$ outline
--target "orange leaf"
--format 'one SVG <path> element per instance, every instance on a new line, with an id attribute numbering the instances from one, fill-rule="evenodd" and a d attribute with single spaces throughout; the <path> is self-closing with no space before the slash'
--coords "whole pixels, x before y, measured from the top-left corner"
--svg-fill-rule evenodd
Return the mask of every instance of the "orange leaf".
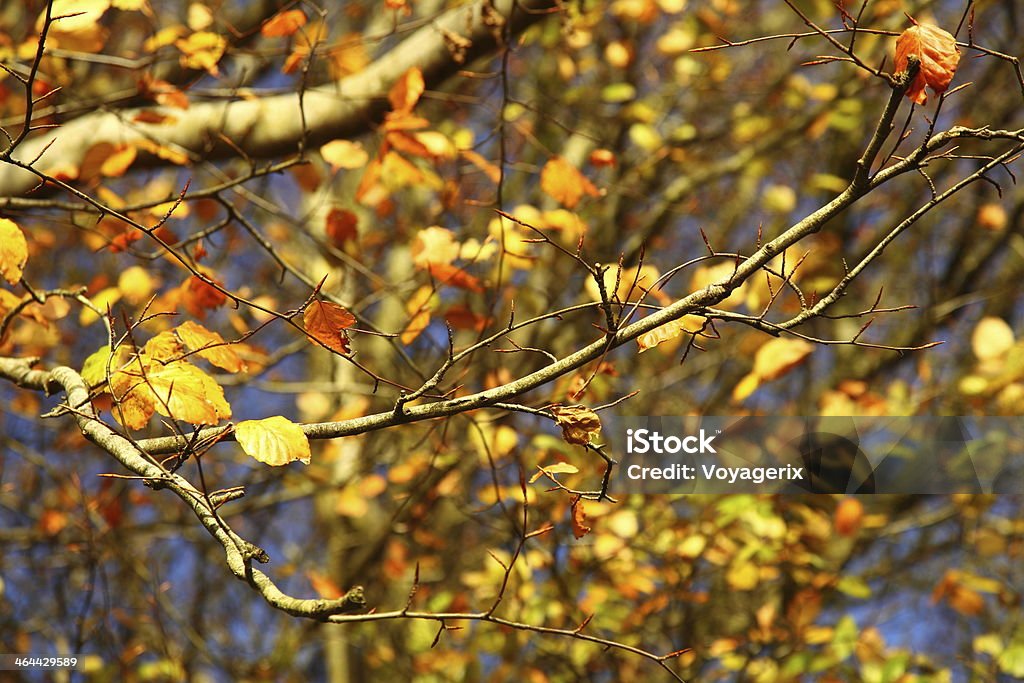
<path id="1" fill-rule="evenodd" d="M 300 426 L 281 416 L 274 416 L 260 420 L 250 420 L 239 422 L 235 427 L 235 437 L 245 453 L 259 461 L 272 466 L 281 466 L 297 460 L 309 465 L 311 453 L 308 439 Z"/>
<path id="2" fill-rule="evenodd" d="M 906 96 L 914 102 L 922 105 L 927 103 L 926 86 L 938 95 L 946 91 L 956 71 L 960 57 L 954 36 L 942 29 L 930 24 L 916 24 L 903 32 L 897 40 L 896 48 L 895 69 L 897 73 L 906 72 L 908 65 L 908 61 L 911 56 L 917 57 L 920 62 L 919 72 L 906 92 Z"/>
<path id="3" fill-rule="evenodd" d="M 305 331 L 311 338 L 338 353 L 345 355 L 351 353 L 349 337 L 346 330 L 355 324 L 356 319 L 347 309 L 333 303 L 316 299 L 305 309 L 303 318 Z"/>
<path id="4" fill-rule="evenodd" d="M 407 113 L 412 111 L 425 89 L 425 81 L 421 70 L 417 67 L 412 67 L 395 82 L 389 92 L 388 97 L 394 111 Z"/>
<path id="5" fill-rule="evenodd" d="M 4 218 L 0 218 L 0 274 L 9 284 L 16 284 L 20 279 L 28 257 L 28 247 L 27 242 L 20 228 L 11 220 Z"/>
<path id="6" fill-rule="evenodd" d="M 332 580 L 326 576 L 311 570 L 305 573 L 314 591 L 323 599 L 334 600 L 340 598 L 344 595 L 344 591 Z"/>
<path id="7" fill-rule="evenodd" d="M 834 513 L 834 526 L 837 533 L 846 537 L 855 536 L 860 529 L 864 514 L 864 510 L 863 506 L 859 500 L 855 498 L 845 498 L 838 504 Z"/>
<path id="8" fill-rule="evenodd" d="M 135 146 L 123 146 L 110 154 L 101 164 L 99 170 L 101 175 L 109 177 L 119 177 L 123 175 L 135 160 L 137 153 Z"/>
<path id="9" fill-rule="evenodd" d="M 541 187 L 544 192 L 570 209 L 574 208 L 585 194 L 591 196 L 600 196 L 601 192 L 578 170 L 564 158 L 557 155 L 547 162 L 541 172 Z"/>
<path id="10" fill-rule="evenodd" d="M 591 528 L 585 524 L 586 516 L 580 496 L 576 496 L 573 500 L 571 507 L 572 526 L 573 534 L 576 539 L 580 539 L 591 531 Z"/>
<path id="11" fill-rule="evenodd" d="M 490 162 L 478 153 L 472 150 L 460 150 L 459 154 L 466 159 L 483 172 L 492 182 L 496 183 L 500 182 L 502 174 L 500 168 L 496 165 Z"/>
<path id="12" fill-rule="evenodd" d="M 599 434 L 601 427 L 601 421 L 597 414 L 583 406 L 552 406 L 551 411 L 555 416 L 558 426 L 562 428 L 564 440 L 571 444 L 586 445 Z"/>
<path id="13" fill-rule="evenodd" d="M 261 34 L 266 37 L 280 37 L 292 35 L 307 23 L 307 16 L 300 10 L 294 9 L 279 13 L 266 22 L 261 28 Z"/>
<path id="14" fill-rule="evenodd" d="M 354 241 L 358 238 L 357 224 L 359 220 L 354 212 L 344 209 L 332 208 L 327 215 L 325 232 L 332 245 L 342 250 L 347 242 Z"/>
<path id="15" fill-rule="evenodd" d="M 484 288 L 479 279 L 454 265 L 448 264 L 430 264 L 427 269 L 431 276 L 441 284 L 448 285 L 475 292 L 483 292 Z"/>
<path id="16" fill-rule="evenodd" d="M 615 155 L 611 150 L 601 148 L 593 150 L 589 156 L 589 160 L 592 165 L 599 167 L 608 167 L 615 166 L 617 162 Z"/>
<path id="17" fill-rule="evenodd" d="M 201 319 L 205 318 L 206 311 L 217 308 L 225 303 L 227 299 L 226 295 L 215 287 L 196 276 L 191 276 L 182 289 L 182 301 L 189 313 L 196 317 Z"/>

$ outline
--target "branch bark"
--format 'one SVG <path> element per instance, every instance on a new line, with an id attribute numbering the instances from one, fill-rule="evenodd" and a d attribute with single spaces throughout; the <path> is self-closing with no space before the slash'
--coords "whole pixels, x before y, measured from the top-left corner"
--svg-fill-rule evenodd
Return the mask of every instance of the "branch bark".
<path id="1" fill-rule="evenodd" d="M 96 111 L 49 132 L 27 140 L 11 156 L 25 163 L 46 150 L 38 165 L 45 170 L 47 163 L 59 160 L 62 166 L 79 166 L 86 152 L 96 143 L 107 142 L 120 145 L 148 139 L 188 153 L 192 159 L 214 160 L 238 156 L 239 149 L 251 159 L 273 158 L 296 152 L 301 139 L 316 147 L 332 139 L 352 137 L 369 131 L 387 109 L 386 93 L 393 82 L 413 66 L 421 68 L 428 88 L 436 87 L 465 65 L 500 48 L 502 31 L 496 11 L 509 23 L 508 35 L 514 37 L 533 24 L 555 12 L 556 3 L 551 0 L 480 0 L 452 11 L 420 29 L 361 72 L 324 87 L 308 89 L 303 96 L 304 118 L 300 111 L 300 98 L 294 93 L 251 100 L 193 104 L 186 112 L 149 108 L 175 115 L 178 121 L 168 124 L 142 124 L 133 120 L 140 110 Z M 39 183 L 35 175 L 11 165 L 0 166 L 0 197 L 17 197 L 31 191 Z M 453 34 L 467 38 L 473 43 L 459 59 L 453 54 L 445 37 Z M 140 154 L 133 167 L 154 166 L 169 163 L 157 156 Z"/>

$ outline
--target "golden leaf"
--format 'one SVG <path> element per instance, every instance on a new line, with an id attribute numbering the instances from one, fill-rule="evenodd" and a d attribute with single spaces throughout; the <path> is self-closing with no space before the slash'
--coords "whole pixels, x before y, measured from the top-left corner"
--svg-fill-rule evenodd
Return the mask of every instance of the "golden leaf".
<path id="1" fill-rule="evenodd" d="M 262 25 L 261 30 L 261 34 L 265 37 L 282 37 L 292 35 L 307 23 L 307 17 L 301 10 L 295 9 L 284 11 L 279 13 Z"/>
<path id="2" fill-rule="evenodd" d="M 219 333 L 207 329 L 203 326 L 192 321 L 185 321 L 174 330 L 178 337 L 189 350 L 196 351 L 198 355 L 218 367 L 232 373 L 240 372 L 246 370 L 246 365 L 233 347 L 226 342 Z"/>
<path id="3" fill-rule="evenodd" d="M 232 410 L 224 397 L 223 390 L 215 380 L 196 366 L 184 361 L 178 361 L 164 365 L 156 364 L 149 368 L 146 377 L 148 384 L 157 399 L 154 403 L 156 411 L 165 416 L 198 425 L 215 425 L 222 419 L 230 419 Z"/>
<path id="4" fill-rule="evenodd" d="M 235 427 L 236 439 L 246 454 L 263 463 L 273 466 L 281 466 L 297 460 L 309 465 L 311 454 L 309 442 L 300 426 L 281 416 L 274 416 L 260 420 L 250 420 L 239 422 Z"/>
<path id="5" fill-rule="evenodd" d="M 335 170 L 340 168 L 349 169 L 361 168 L 367 163 L 369 156 L 360 142 L 354 142 L 347 140 L 334 140 L 327 143 L 320 148 L 321 157 Z"/>
<path id="6" fill-rule="evenodd" d="M 20 228 L 11 220 L 4 218 L 0 218 L 0 274 L 9 284 L 15 284 L 20 280 L 28 257 L 28 248 L 26 239 Z"/>

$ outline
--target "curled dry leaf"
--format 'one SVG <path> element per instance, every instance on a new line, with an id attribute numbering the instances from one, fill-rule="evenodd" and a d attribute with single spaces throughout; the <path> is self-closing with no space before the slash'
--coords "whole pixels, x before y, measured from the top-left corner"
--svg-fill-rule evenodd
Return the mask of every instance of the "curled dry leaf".
<path id="1" fill-rule="evenodd" d="M 586 516 L 580 496 L 576 496 L 573 500 L 571 507 L 572 528 L 575 539 L 580 539 L 591 531 L 591 527 L 586 525 Z"/>
<path id="2" fill-rule="evenodd" d="M 308 439 L 300 426 L 281 416 L 274 416 L 260 420 L 250 420 L 239 422 L 235 427 L 235 438 L 246 454 L 263 463 L 273 466 L 281 466 L 297 460 L 309 465 L 311 454 Z"/>
<path id="3" fill-rule="evenodd" d="M 570 444 L 587 445 L 600 433 L 601 423 L 599 416 L 591 410 L 583 406 L 555 406 L 550 409 L 556 419 L 557 424 L 562 429 L 564 439 Z"/>
<path id="4" fill-rule="evenodd" d="M 920 63 L 919 71 L 905 95 L 914 102 L 922 105 L 927 103 L 926 86 L 938 95 L 945 92 L 955 74 L 960 57 L 954 36 L 939 27 L 929 24 L 916 24 L 906 30 L 898 37 L 896 46 L 895 67 L 897 74 L 907 71 L 910 56 L 916 57 Z"/>

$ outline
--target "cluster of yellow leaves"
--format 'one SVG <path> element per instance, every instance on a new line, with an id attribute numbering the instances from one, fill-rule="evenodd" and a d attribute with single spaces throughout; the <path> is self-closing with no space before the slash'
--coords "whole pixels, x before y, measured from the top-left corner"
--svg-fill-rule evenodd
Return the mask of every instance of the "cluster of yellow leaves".
<path id="1" fill-rule="evenodd" d="M 392 110 L 387 113 L 382 128 L 384 139 L 375 158 L 367 166 L 356 192 L 356 199 L 367 206 L 377 206 L 387 198 L 393 190 L 405 187 L 426 187 L 436 190 L 442 189 L 443 183 L 436 173 L 412 160 L 417 159 L 434 162 L 455 157 L 456 147 L 448 137 L 440 132 L 425 130 L 430 125 L 428 120 L 415 114 L 414 110 L 425 90 L 425 81 L 421 70 L 416 66 L 406 72 L 392 86 L 387 96 Z"/>
<path id="2" fill-rule="evenodd" d="M 770 340 L 759 348 L 755 355 L 753 369 L 733 388 L 732 397 L 734 401 L 741 401 L 745 399 L 764 383 L 781 377 L 805 361 L 814 348 L 811 343 L 801 339 L 783 338 L 776 338 Z"/>
<path id="3" fill-rule="evenodd" d="M 115 402 L 114 415 L 123 426 L 132 429 L 143 429 L 155 413 L 198 425 L 213 425 L 231 416 L 231 409 L 224 397 L 223 390 L 214 379 L 185 358 L 185 342 L 171 329 L 152 337 L 136 354 L 123 345 L 112 352 L 107 345 L 88 357 L 83 368 L 83 377 L 89 384 L 100 384 L 109 378 L 107 388 Z M 226 345 L 216 347 L 219 351 L 204 348 L 210 343 L 224 343 L 220 336 L 192 322 L 183 333 L 191 343 L 204 343 L 199 347 L 207 357 L 212 356 L 218 364 L 241 369 L 244 365 Z"/>

